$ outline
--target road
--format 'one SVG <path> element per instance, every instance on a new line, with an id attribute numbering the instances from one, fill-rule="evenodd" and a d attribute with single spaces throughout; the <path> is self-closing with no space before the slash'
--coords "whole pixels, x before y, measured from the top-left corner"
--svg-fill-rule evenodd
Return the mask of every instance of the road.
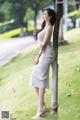
<path id="1" fill-rule="evenodd" d="M 0 40 L 0 66 L 2 66 L 8 62 L 9 62 L 10 58 L 11 59 L 21 52 L 25 49 L 28 48 L 33 44 L 35 44 L 35 41 L 33 37 L 29 36 L 30 37 L 26 37 L 14 38 L 6 40 Z"/>

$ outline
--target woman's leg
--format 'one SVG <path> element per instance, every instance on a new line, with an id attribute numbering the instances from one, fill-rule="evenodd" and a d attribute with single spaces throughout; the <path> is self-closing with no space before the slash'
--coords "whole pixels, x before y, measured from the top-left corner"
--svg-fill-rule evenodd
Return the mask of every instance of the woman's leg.
<path id="1" fill-rule="evenodd" d="M 46 112 L 46 108 L 44 106 L 44 99 L 45 89 L 39 88 L 35 88 L 38 98 L 38 109 L 36 114 L 37 115 L 31 118 L 34 119 L 35 119 L 40 116 Z"/>
<path id="2" fill-rule="evenodd" d="M 45 89 L 43 88 L 39 88 L 39 92 L 38 101 L 38 111 L 39 111 L 43 110 L 44 104 L 44 99 Z"/>
<path id="3" fill-rule="evenodd" d="M 38 98 L 39 96 L 39 88 L 37 87 L 35 87 L 35 91 L 37 95 Z M 46 93 L 45 89 L 44 91 L 44 95 Z"/>
<path id="4" fill-rule="evenodd" d="M 38 103 L 38 111 L 40 107 L 41 109 L 40 105 L 41 106 L 42 103 L 40 102 L 43 102 L 43 106 L 46 108 L 44 100 L 45 89 L 40 89 L 37 87 L 35 87 L 36 95 L 37 93 Z M 42 97 L 41 93 L 42 94 L 43 91 L 43 99 Z M 39 95 L 39 93 L 40 93 L 40 94 Z M 40 96 L 40 97 L 39 98 L 39 96 Z M 41 101 L 41 99 L 42 99 L 42 100 Z"/>
<path id="5" fill-rule="evenodd" d="M 38 111 L 42 110 L 44 105 L 44 99 L 45 89 L 41 88 L 39 88 L 35 87 L 35 89 L 38 99 Z"/>
<path id="6" fill-rule="evenodd" d="M 39 95 L 39 88 L 35 87 L 35 90 L 38 98 Z"/>

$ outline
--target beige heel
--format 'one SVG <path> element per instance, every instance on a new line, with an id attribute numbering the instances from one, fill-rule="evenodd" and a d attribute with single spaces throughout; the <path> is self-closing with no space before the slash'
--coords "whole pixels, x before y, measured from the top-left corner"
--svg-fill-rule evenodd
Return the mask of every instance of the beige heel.
<path id="1" fill-rule="evenodd" d="M 44 112 L 39 112 L 37 115 L 32 117 L 32 119 L 36 119 L 46 114 L 46 111 L 42 111 Z"/>

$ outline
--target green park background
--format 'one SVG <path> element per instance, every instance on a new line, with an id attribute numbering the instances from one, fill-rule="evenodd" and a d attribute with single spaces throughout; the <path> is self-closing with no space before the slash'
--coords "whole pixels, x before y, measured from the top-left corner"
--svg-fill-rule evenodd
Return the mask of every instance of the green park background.
<path id="1" fill-rule="evenodd" d="M 59 74 L 58 93 L 59 97 L 58 98 L 59 106 L 58 110 L 59 109 L 57 114 L 51 115 L 48 111 L 48 114 L 43 116 L 40 120 L 80 120 L 80 9 L 78 5 L 74 5 L 71 3 L 72 4 L 68 4 L 68 17 L 71 19 L 76 16 L 79 22 L 79 27 L 73 27 L 73 25 L 70 26 L 70 30 L 63 33 L 63 36 L 64 40 L 68 41 L 69 44 L 60 46 L 59 47 L 58 51 L 59 51 L 58 59 L 59 65 Z M 16 57 L 12 59 L 6 64 L 2 67 L 0 67 L 0 111 L 3 110 L 9 110 L 10 114 L 10 120 L 31 120 L 31 117 L 36 113 L 37 107 L 37 103 L 36 105 L 37 98 L 36 96 L 33 88 L 29 86 L 32 70 L 34 66 L 34 61 L 35 57 L 37 54 L 39 49 L 37 45 L 32 45 L 30 48 L 26 49 L 21 53 L 19 53 Z M 53 5 L 53 0 L 23 0 L 1 0 L 0 3 L 0 40 L 4 40 L 4 39 L 8 40 L 8 38 L 15 38 L 24 35 L 24 33 L 28 34 L 28 35 L 32 36 L 35 30 L 38 29 L 37 26 L 36 22 L 39 11 L 46 7 L 46 6 Z M 50 86 L 49 90 L 46 91 L 46 95 L 45 99 L 46 101 L 46 105 L 48 109 L 50 112 L 51 102 L 51 80 L 52 72 L 50 68 Z M 1 112 L 0 114 L 0 120 L 1 118 Z M 72 1 L 75 2 L 75 0 Z"/>

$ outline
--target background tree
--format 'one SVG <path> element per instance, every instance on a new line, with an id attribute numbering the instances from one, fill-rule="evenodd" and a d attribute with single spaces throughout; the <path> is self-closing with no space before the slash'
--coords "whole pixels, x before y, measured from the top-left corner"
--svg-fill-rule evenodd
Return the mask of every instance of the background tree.
<path id="1" fill-rule="evenodd" d="M 63 27 L 64 19 L 63 18 L 63 14 L 62 16 L 62 17 L 60 21 L 59 36 L 59 39 L 58 44 L 61 45 L 65 45 L 69 43 L 65 40 L 64 40 Z M 67 9 L 68 5 L 68 1 L 67 0 L 63 0 L 64 4 L 63 8 L 63 12 L 64 16 L 66 14 L 65 11 L 67 12 L 68 8 Z M 62 4 L 63 4 L 63 3 L 62 2 Z"/>
<path id="2" fill-rule="evenodd" d="M 47 8 L 49 4 L 50 5 L 52 2 L 53 4 L 53 0 L 47 0 L 49 1 L 43 0 L 30 0 L 29 5 L 34 11 L 34 26 L 35 30 L 37 27 L 37 23 L 36 19 L 37 21 L 37 16 L 39 12 L 39 10 L 43 10 L 46 6 Z"/>
<path id="3" fill-rule="evenodd" d="M 75 0 L 77 9 L 79 9 L 80 5 L 80 0 Z"/>
<path id="4" fill-rule="evenodd" d="M 32 8 L 29 7 L 29 9 L 28 7 L 26 13 L 24 17 L 24 23 L 27 25 L 25 25 L 27 28 L 27 32 L 28 30 L 28 25 L 29 27 L 28 23 L 31 19 L 32 21 L 34 17 L 34 10 L 33 12 Z"/>
<path id="5" fill-rule="evenodd" d="M 2 0 L 4 1 L 0 3 L 0 10 L 4 15 L 4 20 L 7 21 L 11 20 L 12 16 L 11 11 L 11 3 L 10 5 L 9 1 L 5 0 Z"/>
<path id="6" fill-rule="evenodd" d="M 54 1 L 50 0 L 47 1 L 45 0 L 44 1 L 42 0 L 28 0 L 30 1 L 24 0 L 1 0 L 0 3 L 2 4 L 0 9 L 3 11 L 4 11 L 5 19 L 5 21 L 13 19 L 16 23 L 17 21 L 17 24 L 19 24 L 21 28 L 22 33 L 23 31 L 24 26 L 27 27 L 27 25 L 29 18 L 30 18 L 32 13 L 30 11 L 31 14 L 28 14 L 28 10 L 26 9 L 30 8 L 33 12 L 34 10 L 34 16 L 33 14 L 34 18 L 34 25 L 36 30 L 36 25 L 37 21 L 36 23 L 37 16 L 39 12 L 39 10 L 40 10 L 49 5 Z"/>
<path id="7" fill-rule="evenodd" d="M 13 16 L 12 16 L 15 21 L 20 25 L 21 29 L 21 33 L 25 32 L 24 31 L 23 26 L 24 28 L 25 23 L 24 25 L 24 17 L 26 12 L 27 4 L 26 6 L 27 2 L 26 0 L 8 0 L 11 5 L 11 11 Z"/>
<path id="8" fill-rule="evenodd" d="M 0 10 L 0 22 L 4 22 L 5 18 L 4 13 L 3 14 Z"/>

